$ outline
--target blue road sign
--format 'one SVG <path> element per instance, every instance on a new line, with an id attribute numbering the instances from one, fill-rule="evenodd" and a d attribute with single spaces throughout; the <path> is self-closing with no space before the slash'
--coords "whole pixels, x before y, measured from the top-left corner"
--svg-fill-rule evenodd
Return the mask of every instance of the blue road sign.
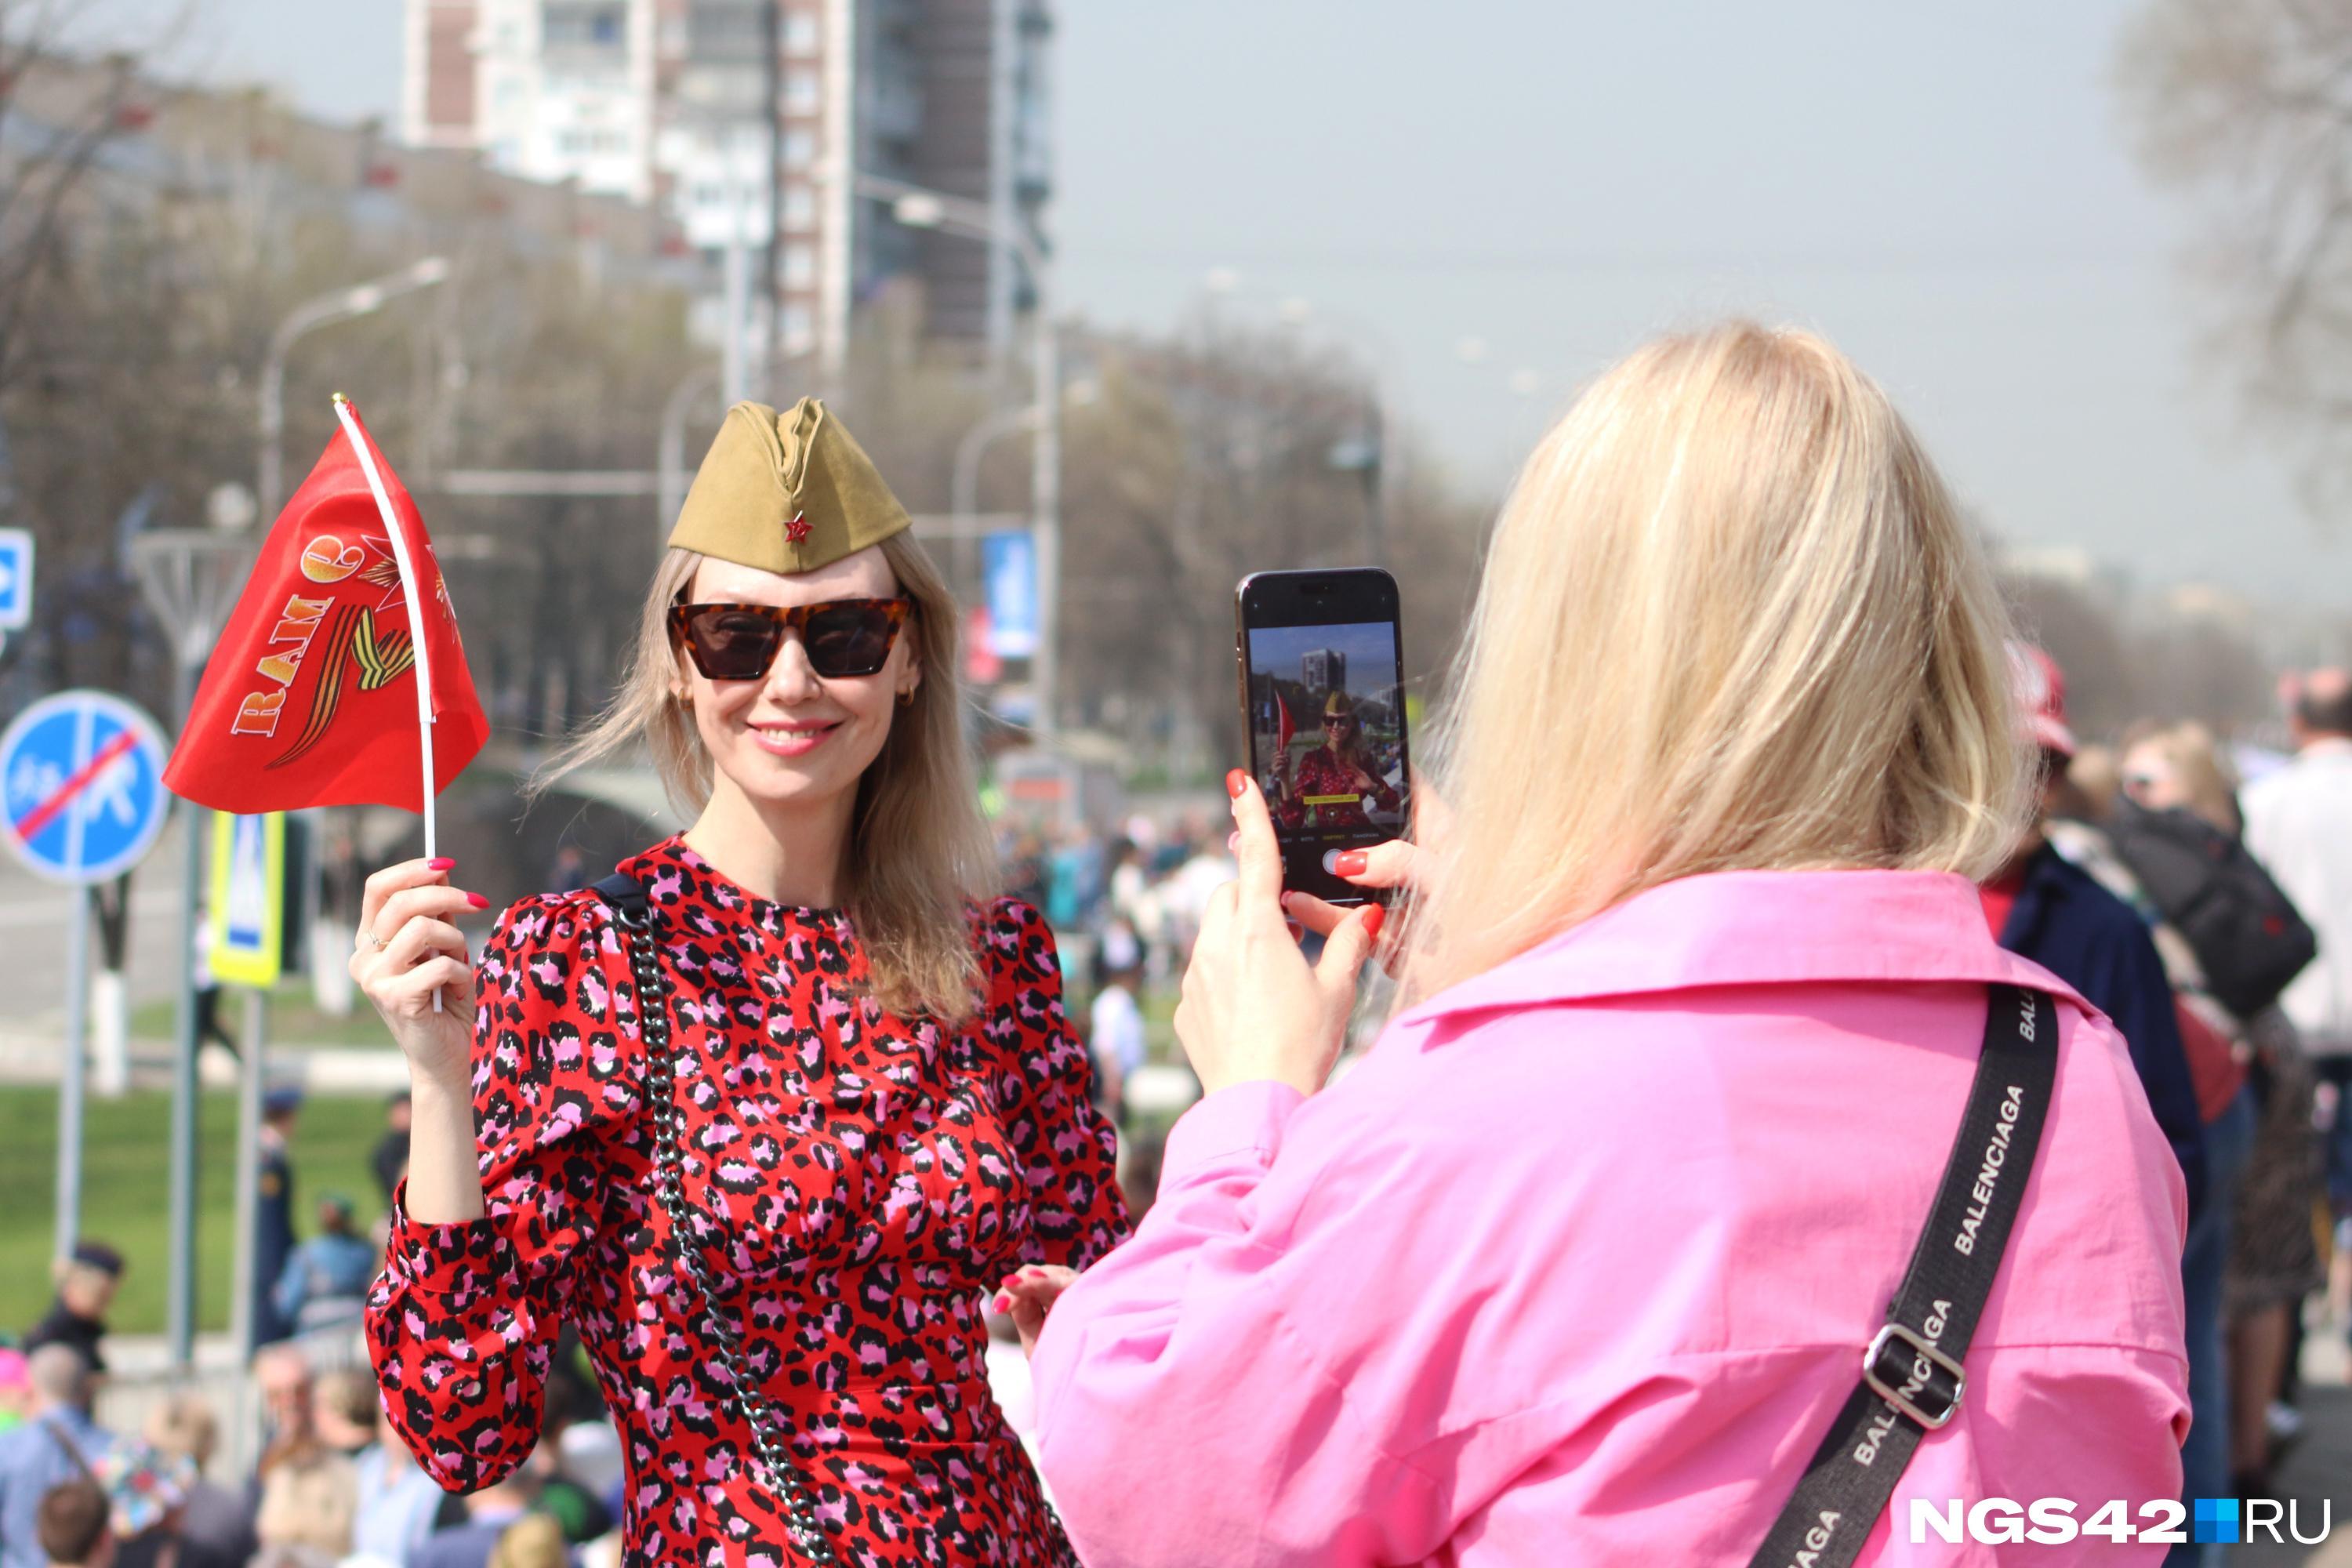
<path id="1" fill-rule="evenodd" d="M 154 722 L 140 709 L 111 693 L 88 689 L 62 692 L 32 705 L 0 734 L 0 824 L 10 847 L 34 873 L 55 881 L 81 885 L 109 879 L 138 863 L 152 847 L 163 825 L 170 799 L 160 782 L 167 753 Z"/>
<path id="2" fill-rule="evenodd" d="M 1039 633 L 1039 614 L 1034 543 L 1029 531 L 1017 530 L 989 533 L 982 537 L 982 569 L 989 611 L 992 650 L 1002 658 L 1031 658 L 1036 655 Z"/>
<path id="3" fill-rule="evenodd" d="M 33 584 L 34 544 L 30 532 L 16 529 L 0 529 L 0 632 L 20 629 L 30 623 Z"/>

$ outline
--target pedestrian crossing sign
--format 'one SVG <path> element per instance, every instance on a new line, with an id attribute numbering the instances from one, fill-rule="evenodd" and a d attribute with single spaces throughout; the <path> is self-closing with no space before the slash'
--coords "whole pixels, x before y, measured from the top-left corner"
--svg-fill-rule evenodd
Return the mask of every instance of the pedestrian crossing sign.
<path id="1" fill-rule="evenodd" d="M 214 977 L 221 982 L 266 989 L 275 986 L 281 973 L 284 944 L 284 895 L 286 877 L 286 819 L 283 812 L 251 816 L 215 812 L 212 844 L 207 962 Z"/>

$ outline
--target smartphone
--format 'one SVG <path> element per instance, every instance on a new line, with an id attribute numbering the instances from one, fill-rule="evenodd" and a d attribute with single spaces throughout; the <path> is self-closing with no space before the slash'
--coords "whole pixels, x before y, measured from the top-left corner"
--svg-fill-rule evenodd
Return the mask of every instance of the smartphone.
<path id="1" fill-rule="evenodd" d="M 1345 906 L 1384 900 L 1385 894 L 1341 880 L 1330 868 L 1338 853 L 1402 837 L 1410 820 L 1409 751 L 1395 579 L 1381 569 L 1264 572 L 1244 578 L 1236 590 L 1236 647 L 1250 768 L 1273 811 L 1287 887 Z"/>

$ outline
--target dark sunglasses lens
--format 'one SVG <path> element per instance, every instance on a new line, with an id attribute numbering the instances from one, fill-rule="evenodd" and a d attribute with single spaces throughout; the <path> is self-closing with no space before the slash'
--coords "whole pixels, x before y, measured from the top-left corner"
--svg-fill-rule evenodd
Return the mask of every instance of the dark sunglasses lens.
<path id="1" fill-rule="evenodd" d="M 873 675 L 884 667 L 895 638 L 895 623 L 885 605 L 838 605 L 810 616 L 803 632 L 811 668 L 821 677 L 833 678 Z"/>
<path id="2" fill-rule="evenodd" d="M 697 665 L 709 679 L 755 679 L 764 675 L 772 663 L 783 634 L 774 619 L 758 612 L 720 606 L 701 609 L 688 618 L 687 628 Z"/>

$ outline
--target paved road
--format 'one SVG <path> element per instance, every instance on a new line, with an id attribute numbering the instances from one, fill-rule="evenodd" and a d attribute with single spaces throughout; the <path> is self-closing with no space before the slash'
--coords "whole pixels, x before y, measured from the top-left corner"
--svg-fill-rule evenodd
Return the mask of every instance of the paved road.
<path id="1" fill-rule="evenodd" d="M 0 851 L 0 1019 L 25 1019 L 61 1013 L 64 1002 L 68 918 L 73 897 L 72 890 L 31 876 L 11 855 Z M 178 913 L 184 855 L 179 821 L 188 809 L 182 805 L 132 878 L 132 923 L 129 939 L 129 982 L 132 1004 L 171 994 L 178 980 Z"/>
<path id="2" fill-rule="evenodd" d="M 2352 1568 L 2352 1386 L 2347 1386 L 2352 1365 L 2343 1324 L 2324 1331 L 2315 1328 L 2305 1338 L 2300 1406 L 2306 1419 L 2305 1436 L 2277 1469 L 2272 1493 L 2279 1500 L 2295 1500 L 2303 1531 L 2315 1534 L 2325 1505 L 2335 1528 L 2326 1542 L 2315 1546 L 2254 1542 L 2227 1555 L 2231 1568 Z"/>

